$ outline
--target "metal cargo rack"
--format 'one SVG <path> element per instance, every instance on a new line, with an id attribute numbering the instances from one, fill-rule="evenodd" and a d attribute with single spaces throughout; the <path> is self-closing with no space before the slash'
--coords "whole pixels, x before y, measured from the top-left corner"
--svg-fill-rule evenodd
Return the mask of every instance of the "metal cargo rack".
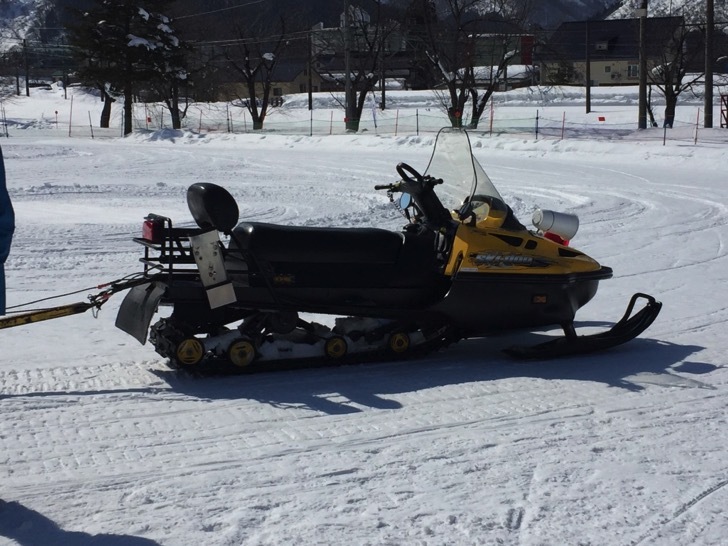
<path id="1" fill-rule="evenodd" d="M 144 255 L 140 260 L 144 265 L 144 275 L 161 272 L 169 274 L 178 273 L 192 273 L 197 274 L 197 269 L 188 237 L 202 233 L 201 228 L 177 228 L 173 226 L 170 218 L 150 213 L 145 219 L 145 227 L 149 226 L 150 232 L 149 236 L 145 233 L 143 237 L 133 238 L 133 241 L 144 246 Z"/>

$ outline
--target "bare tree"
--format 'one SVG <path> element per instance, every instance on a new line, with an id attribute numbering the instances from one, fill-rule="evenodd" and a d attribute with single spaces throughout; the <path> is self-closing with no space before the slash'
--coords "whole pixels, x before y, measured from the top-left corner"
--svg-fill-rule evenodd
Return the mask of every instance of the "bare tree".
<path id="1" fill-rule="evenodd" d="M 469 100 L 471 109 L 470 128 L 476 128 L 488 102 L 506 76 L 508 67 L 520 53 L 520 24 L 525 21 L 530 5 L 529 0 L 442 0 L 438 20 L 425 20 L 427 59 L 439 72 L 443 80 L 444 89 L 439 95 L 453 127 L 462 126 L 465 107 Z M 432 9 L 425 9 L 422 13 L 429 14 L 433 13 Z M 430 0 L 415 0 L 421 2 L 435 4 Z"/>
<path id="2" fill-rule="evenodd" d="M 348 93 L 342 106 L 349 106 L 345 122 L 347 131 L 358 131 L 363 110 L 369 93 L 373 91 L 379 81 L 383 91 L 385 70 L 383 65 L 389 57 L 400 49 L 402 41 L 397 39 L 400 26 L 395 20 L 387 18 L 386 0 L 373 0 L 373 13 L 369 13 L 358 7 L 350 6 L 348 14 L 342 14 L 342 23 L 338 32 L 314 32 L 315 52 L 319 57 L 328 56 L 328 61 L 319 68 L 319 73 L 334 82 Z"/>
<path id="3" fill-rule="evenodd" d="M 690 30 L 683 23 L 664 41 L 665 45 L 660 59 L 648 73 L 649 82 L 659 89 L 665 97 L 665 126 L 672 128 L 679 96 L 703 78 L 703 73 L 691 73 L 690 68 L 699 57 L 701 53 L 704 40 L 703 33 L 696 29 Z"/>
<path id="4" fill-rule="evenodd" d="M 281 15 L 274 27 L 270 27 L 257 18 L 248 23 L 237 23 L 236 28 L 238 38 L 224 47 L 223 55 L 228 68 L 241 77 L 245 91 L 244 93 L 236 93 L 240 101 L 248 110 L 252 118 L 254 131 L 262 129 L 270 103 L 271 92 L 277 67 L 290 43 L 290 36 L 287 30 L 286 19 Z"/>

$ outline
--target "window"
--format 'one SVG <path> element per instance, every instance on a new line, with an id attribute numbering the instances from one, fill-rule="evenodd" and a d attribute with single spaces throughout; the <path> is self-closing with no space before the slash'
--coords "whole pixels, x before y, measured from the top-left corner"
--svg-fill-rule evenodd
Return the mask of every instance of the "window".
<path id="1" fill-rule="evenodd" d="M 639 65 L 637 64 L 632 64 L 628 65 L 628 77 L 631 78 L 638 78 L 639 76 Z"/>
<path id="2" fill-rule="evenodd" d="M 299 92 L 302 93 L 306 92 L 306 84 L 299 84 Z"/>
<path id="3" fill-rule="evenodd" d="M 611 67 L 612 66 L 608 65 L 604 67 L 604 72 L 606 73 L 610 73 L 611 71 Z"/>
<path id="4" fill-rule="evenodd" d="M 273 88 L 273 95 L 276 96 L 281 96 L 283 95 L 282 90 L 282 88 L 276 87 L 277 88 Z"/>

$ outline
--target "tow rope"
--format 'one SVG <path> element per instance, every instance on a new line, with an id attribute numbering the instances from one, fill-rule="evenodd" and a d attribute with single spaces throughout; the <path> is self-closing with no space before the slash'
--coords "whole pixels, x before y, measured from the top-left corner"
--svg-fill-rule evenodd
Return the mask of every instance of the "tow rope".
<path id="1" fill-rule="evenodd" d="M 88 295 L 88 302 L 79 302 L 53 307 L 19 312 L 11 311 L 6 317 L 0 317 L 0 329 L 10 328 L 53 319 L 83 313 L 91 309 L 95 318 L 101 308 L 113 294 L 147 282 L 142 273 L 138 273 L 92 287 L 37 300 L 23 304 L 8 307 L 8 310 L 20 308 L 46 301 L 63 297 L 90 290 L 100 290 L 100 292 Z"/>

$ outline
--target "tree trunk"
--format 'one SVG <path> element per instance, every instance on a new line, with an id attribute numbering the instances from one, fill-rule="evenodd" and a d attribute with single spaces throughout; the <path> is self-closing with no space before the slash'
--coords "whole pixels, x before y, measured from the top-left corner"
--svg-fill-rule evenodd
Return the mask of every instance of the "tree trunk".
<path id="1" fill-rule="evenodd" d="M 112 103 L 116 101 L 106 92 L 105 86 L 98 86 L 101 93 L 102 100 L 104 104 L 102 110 L 99 124 L 100 128 L 109 128 L 110 124 Z"/>
<path id="2" fill-rule="evenodd" d="M 123 134 L 126 135 L 132 133 L 133 129 L 132 125 L 133 115 L 132 108 L 133 110 L 133 91 L 132 82 L 129 75 L 127 76 L 127 80 L 124 85 L 124 113 Z M 127 74 L 131 75 L 131 69 L 128 69 Z"/>
<path id="3" fill-rule="evenodd" d="M 171 95 L 171 102 L 169 110 L 171 115 L 172 125 L 172 129 L 181 129 L 181 119 L 179 107 L 179 90 L 178 85 L 176 81 L 172 82 Z"/>
<path id="4" fill-rule="evenodd" d="M 647 110 L 650 119 L 650 123 L 652 127 L 658 127 L 656 120 L 655 122 L 654 110 L 651 102 L 652 86 L 648 85 Z"/>
<path id="5" fill-rule="evenodd" d="M 133 118 L 132 114 L 133 102 L 131 93 L 125 93 L 124 102 L 124 121 L 123 134 L 126 135 L 132 133 L 133 130 L 132 125 Z"/>
<path id="6" fill-rule="evenodd" d="M 345 127 L 347 132 L 358 132 L 360 124 L 360 115 L 358 114 L 357 99 L 357 92 L 353 83 L 351 84 L 351 90 L 347 99 L 348 110 L 345 114 Z"/>
<path id="7" fill-rule="evenodd" d="M 174 106 L 170 111 L 171 114 L 172 126 L 173 129 L 181 129 L 181 120 L 180 113 L 178 107 Z"/>
<path id="8" fill-rule="evenodd" d="M 450 123 L 453 128 L 463 128 L 463 114 L 469 91 L 455 82 L 453 81 L 448 84 L 451 103 L 447 111 Z"/>
<path id="9" fill-rule="evenodd" d="M 491 83 L 477 103 L 473 108 L 473 115 L 471 119 L 469 127 L 472 129 L 477 129 L 480 120 L 483 114 L 488 103 L 492 98 L 495 89 L 493 83 Z M 473 99 L 475 103 L 475 95 Z"/>
<path id="10" fill-rule="evenodd" d="M 451 124 L 451 127 L 456 128 L 462 128 L 462 113 L 455 107 L 451 106 L 448 110 L 448 114 L 449 120 Z"/>
<path id="11" fill-rule="evenodd" d="M 255 105 L 256 98 L 251 98 L 251 106 L 249 109 L 252 118 L 253 124 L 253 130 L 262 130 L 264 125 L 264 113 L 258 110 L 256 103 Z"/>
<path id="12" fill-rule="evenodd" d="M 665 116 L 664 127 L 671 128 L 673 127 L 677 102 L 677 95 L 668 91 L 665 95 L 666 102 L 665 111 Z"/>
<path id="13" fill-rule="evenodd" d="M 370 92 L 373 92 L 376 83 L 376 79 L 371 81 L 367 81 L 366 88 L 359 93 L 358 98 L 356 97 L 356 93 L 354 93 L 356 99 L 355 108 L 355 119 L 347 123 L 347 131 L 351 128 L 354 132 L 358 132 L 366 100 L 366 98 Z"/>
<path id="14" fill-rule="evenodd" d="M 265 112 L 261 109 L 258 108 L 258 100 L 256 92 L 254 76 L 249 72 L 245 75 L 248 92 L 248 99 L 247 107 L 252 119 L 254 131 L 262 130 L 265 117 Z"/>

